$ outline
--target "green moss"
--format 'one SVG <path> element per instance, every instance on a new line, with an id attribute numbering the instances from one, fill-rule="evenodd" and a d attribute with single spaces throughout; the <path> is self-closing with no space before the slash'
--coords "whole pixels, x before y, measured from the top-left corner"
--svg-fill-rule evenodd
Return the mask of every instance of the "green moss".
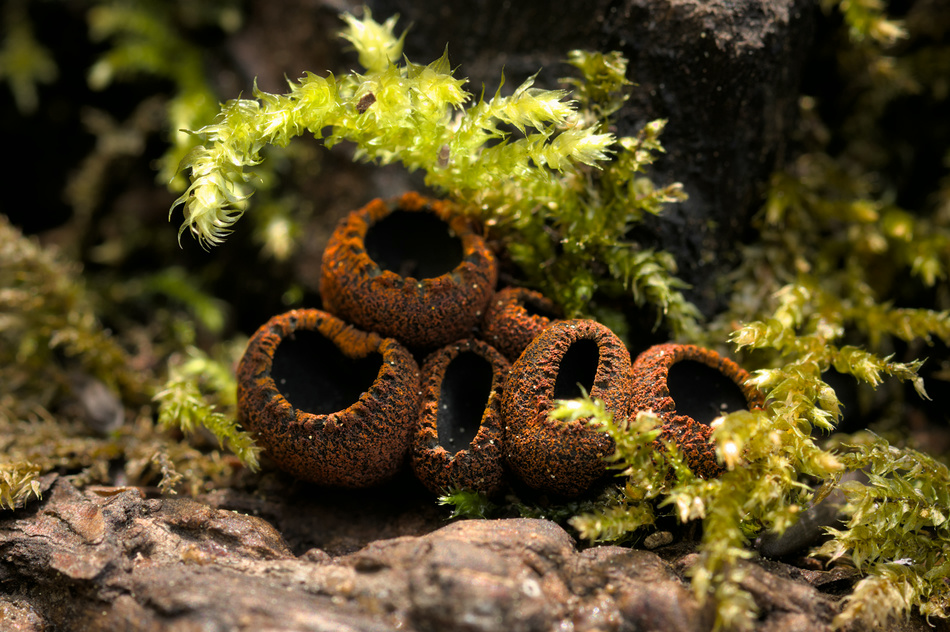
<path id="1" fill-rule="evenodd" d="M 847 110 L 830 130 L 817 113 L 829 105 L 803 96 L 799 152 L 774 176 L 756 226 L 760 237 L 740 252 L 743 266 L 721 282 L 731 306 L 699 331 L 697 310 L 683 298 L 670 255 L 638 249 L 624 239 L 636 222 L 685 197 L 679 184 L 656 186 L 645 174 L 660 154 L 664 121 L 652 121 L 631 138 L 614 138 L 609 120 L 627 99 L 626 61 L 619 54 L 572 51 L 567 60 L 579 75 L 564 81 L 572 91 L 536 89 L 532 78 L 508 93 L 469 95 L 445 56 L 425 66 L 403 59 L 394 21 L 345 16 L 344 37 L 355 47 L 365 71 L 337 77 L 306 74 L 281 95 L 255 90 L 252 99 L 233 99 L 220 107 L 203 74 L 200 49 L 182 34 L 181 24 L 215 24 L 225 31 L 241 22 L 234 4 L 214 2 L 206 13 L 192 3 L 98 2 L 89 14 L 91 37 L 111 45 L 89 75 L 95 87 L 144 74 L 171 80 L 174 92 L 165 109 L 169 130 L 196 129 L 194 134 L 172 134 L 160 177 L 169 181 L 180 157 L 192 181 L 178 202 L 184 205 L 183 228 L 205 245 L 219 244 L 250 206 L 250 194 L 276 185 L 282 161 L 293 161 L 291 139 L 308 132 L 327 144 L 354 143 L 358 159 L 422 170 L 428 185 L 457 203 L 459 210 L 482 219 L 525 283 L 543 290 L 568 314 L 617 319 L 610 305 L 619 298 L 654 307 L 674 337 L 721 347 L 730 339 L 769 399 L 765 411 L 731 413 L 717 422 L 714 439 L 727 472 L 717 480 L 697 479 L 672 448 L 653 450 L 657 419 L 646 413 L 629 420 L 611 418 L 596 401 L 567 402 L 555 415 L 561 419 L 588 417 L 618 445 L 610 465 L 621 478 L 598 497 L 555 506 L 534 506 L 513 498 L 496 502 L 458 490 L 444 497 L 458 515 L 546 517 L 568 523 L 588 542 L 635 541 L 666 513 L 685 524 L 699 520 L 704 530 L 691 580 L 697 595 L 715 600 L 718 628 L 748 629 L 757 608 L 740 583 L 750 540 L 765 530 L 783 531 L 848 472 L 865 471 L 869 481 L 845 483 L 847 521 L 816 554 L 857 567 L 865 575 L 846 599 L 836 625 L 881 626 L 914 608 L 929 616 L 947 617 L 947 546 L 950 487 L 946 467 L 934 458 L 867 434 L 826 440 L 815 430 L 834 430 L 842 405 L 825 376 L 831 368 L 879 389 L 907 381 L 924 395 L 919 358 L 934 341 L 950 342 L 945 282 L 950 268 L 950 174 L 933 191 L 915 192 L 921 208 L 902 208 L 892 173 L 909 148 L 887 136 L 886 114 L 904 98 L 945 99 L 950 53 L 889 16 L 876 0 L 823 2 L 843 16 L 846 35 L 837 56 Z M 0 426 L 0 506 L 11 509 L 38 495 L 38 476 L 56 470 L 81 483 L 110 481 L 110 467 L 120 466 L 130 483 L 191 492 L 232 483 L 242 463 L 256 469 L 257 449 L 236 422 L 232 368 L 244 341 L 203 351 L 194 348 L 197 323 L 214 338 L 224 332 L 226 308 L 181 268 L 160 270 L 148 278 L 114 284 L 111 302 L 85 283 L 78 265 L 24 238 L 0 217 Z M 53 77 L 51 61 L 26 28 L 6 34 L 0 68 L 24 111 L 35 105 L 36 85 Z M 67 406 L 74 372 L 103 382 L 127 417 L 126 424 L 102 435 Z M 290 195 L 254 201 L 259 245 L 268 256 L 286 260 L 300 234 Z M 154 302 L 161 295 L 173 307 L 151 311 L 148 327 L 112 334 L 97 317 L 123 301 Z M 149 106 L 142 104 L 127 122 L 87 119 L 99 139 L 146 138 Z M 90 188 L 69 194 L 92 214 L 109 157 L 104 154 L 80 177 Z M 908 288 L 925 288 L 937 298 L 923 307 L 894 307 Z M 16 51 L 29 53 L 21 66 L 10 65 Z M 212 445 L 203 444 L 199 426 L 211 430 Z M 914 46 L 895 47 L 906 36 Z"/>
<path id="2" fill-rule="evenodd" d="M 672 451 L 665 455 L 657 455 L 653 443 L 659 434 L 659 420 L 651 413 L 641 413 L 631 420 L 615 420 L 600 401 L 585 399 L 565 402 L 552 412 L 553 418 L 565 421 L 585 419 L 613 437 L 617 447 L 609 466 L 625 479 L 621 488 L 609 491 L 598 501 L 602 504 L 570 517 L 569 523 L 583 539 L 593 542 L 612 542 L 621 541 L 642 527 L 648 527 L 655 522 L 654 502 L 670 490 L 668 485 L 673 468 L 684 465 Z"/>
<path id="3" fill-rule="evenodd" d="M 847 499 L 849 517 L 842 529 L 827 529 L 833 538 L 815 553 L 833 559 L 847 556 L 866 576 L 846 599 L 844 608 L 834 622 L 841 627 L 858 622 L 880 629 L 886 627 L 915 606 L 925 616 L 947 618 L 950 614 L 950 565 L 946 555 L 950 541 L 950 473 L 946 465 L 929 456 L 909 448 L 898 449 L 870 433 L 855 438 L 859 440 L 839 448 L 840 459 L 848 471 L 861 471 L 869 478 L 866 484 L 853 481 L 840 485 Z"/>
<path id="4" fill-rule="evenodd" d="M 851 563 L 866 574 L 846 599 L 834 626 L 881 629 L 914 608 L 928 616 L 946 617 L 950 569 L 945 559 L 949 489 L 946 466 L 930 456 L 865 434 L 824 440 L 815 430 L 834 431 L 842 415 L 841 401 L 825 377 L 832 369 L 876 389 L 905 380 L 926 398 L 920 360 L 895 361 L 893 353 L 900 347 L 907 358 L 938 340 L 950 345 L 950 312 L 927 308 L 894 307 L 894 299 L 913 289 L 935 288 L 936 303 L 948 299 L 940 287 L 950 267 L 950 224 L 946 176 L 933 196 L 920 196 L 926 206 L 913 212 L 897 206 L 887 168 L 899 163 L 900 145 L 883 136 L 888 105 L 910 96 L 939 97 L 929 89 L 942 63 L 940 47 L 890 58 L 886 49 L 903 36 L 915 38 L 914 30 L 888 18 L 877 2 L 830 2 L 842 11 L 850 39 L 838 55 L 852 105 L 840 130 L 828 130 L 818 117 L 813 98 L 802 98 L 802 152 L 772 180 L 767 199 L 757 221 L 760 237 L 743 250 L 743 264 L 729 279 L 730 309 L 713 320 L 704 333 L 707 344 L 718 345 L 726 337 L 736 344 L 745 365 L 754 370 L 753 381 L 768 397 L 765 411 L 729 414 L 717 422 L 714 439 L 727 472 L 717 481 L 702 481 L 676 465 L 675 453 L 661 455 L 676 477 L 662 476 L 662 468 L 645 483 L 660 489 L 646 507 L 623 496 L 571 521 L 587 539 L 598 541 L 637 527 L 642 534 L 657 507 L 671 507 L 679 521 L 702 520 L 703 536 L 691 581 L 698 595 L 714 597 L 719 629 L 751 629 L 757 616 L 755 604 L 742 588 L 741 559 L 750 557 L 749 539 L 766 529 L 783 532 L 806 505 L 826 495 L 846 472 L 863 472 L 871 479 L 866 483 L 851 481 L 840 486 L 848 499 L 846 528 L 829 530 L 832 539 L 813 554 Z M 619 441 L 615 462 L 640 463 L 641 455 Z M 602 422 L 601 427 L 615 437 L 642 432 L 635 427 Z M 891 388 L 887 398 L 893 403 L 901 402 L 901 390 Z"/>
<path id="5" fill-rule="evenodd" d="M 216 122 L 195 132 L 206 141 L 186 159 L 193 183 L 177 203 L 186 205 L 182 231 L 189 230 L 205 245 L 220 243 L 249 206 L 251 171 L 268 145 L 282 146 L 306 131 L 327 143 L 354 142 L 357 158 L 425 170 L 427 184 L 456 201 L 462 211 L 480 217 L 529 285 L 544 291 L 570 316 L 593 314 L 610 319 L 609 299 L 620 297 L 655 306 L 674 337 L 718 346 L 731 339 L 754 372 L 754 383 L 769 396 L 765 411 L 732 413 L 719 420 L 713 437 L 727 473 L 715 481 L 695 478 L 672 447 L 658 454 L 653 448 L 657 419 L 645 413 L 632 420 L 613 420 L 592 400 L 567 403 L 555 415 L 560 418 L 588 417 L 618 445 L 611 463 L 624 482 L 597 498 L 563 506 L 533 507 L 511 497 L 496 505 L 475 494 L 457 490 L 441 498 L 461 516 L 534 515 L 566 520 L 588 541 L 615 541 L 649 529 L 660 511 L 670 511 L 680 522 L 703 521 L 703 537 L 691 578 L 698 597 L 715 599 L 719 629 L 749 629 L 757 609 L 743 588 L 740 560 L 750 557 L 749 540 L 766 529 L 783 532 L 809 502 L 828 492 L 843 472 L 864 468 L 849 449 L 821 445 L 813 430 L 833 431 L 840 419 L 841 403 L 824 376 L 831 368 L 877 388 L 889 377 L 909 382 L 925 397 L 919 360 L 894 361 L 891 354 L 896 340 L 916 344 L 950 340 L 949 313 L 927 308 L 894 308 L 890 297 L 909 277 L 930 288 L 946 277 L 950 255 L 946 213 L 916 214 L 897 207 L 872 172 L 888 162 L 884 145 L 868 150 L 887 104 L 919 86 L 912 78 L 925 64 L 896 62 L 881 51 L 906 35 L 903 25 L 888 18 L 878 2 L 827 2 L 842 13 L 852 46 L 840 56 L 855 82 L 857 108 L 844 127 L 851 136 L 840 156 L 828 153 L 829 140 L 812 99 L 802 98 L 804 151 L 773 179 L 759 222 L 760 239 L 743 250 L 743 265 L 729 281 L 730 308 L 701 333 L 696 309 L 683 299 L 673 260 L 665 253 L 640 250 L 624 241 L 632 225 L 685 196 L 678 184 L 658 188 L 643 174 L 662 149 L 659 140 L 665 121 L 650 122 L 635 137 L 615 139 L 609 133 L 610 118 L 626 101 L 626 62 L 620 55 L 572 51 L 567 59 L 582 75 L 564 82 L 574 89 L 570 103 L 562 91 L 536 90 L 531 78 L 509 95 L 474 99 L 452 75 L 446 56 L 424 67 L 400 59 L 402 40 L 393 34 L 394 18 L 383 23 L 347 16 L 344 37 L 354 45 L 367 72 L 339 77 L 304 76 L 284 96 L 255 91 L 255 98 L 227 101 Z M 901 584 L 893 564 L 914 553 L 881 528 L 890 549 L 872 564 L 856 543 L 858 531 L 836 533 L 834 555 L 851 554 L 869 577 L 856 588 L 839 623 L 860 618 L 868 622 L 915 606 L 940 615 L 930 596 L 945 575 L 933 574 L 933 583 Z M 930 468 L 912 486 L 944 494 L 938 470 Z M 854 499 L 874 488 L 873 484 L 850 490 Z M 900 599 L 870 603 L 882 591 Z M 895 451 L 893 464 L 912 456 L 906 451 Z"/>
<path id="6" fill-rule="evenodd" d="M 355 46 L 365 73 L 323 77 L 308 73 L 281 96 L 254 89 L 254 99 L 234 99 L 224 104 L 216 122 L 194 132 L 206 142 L 193 150 L 181 165 L 191 171 L 191 186 L 174 204 L 183 204 L 185 219 L 180 232 L 189 231 L 204 245 L 219 245 L 248 207 L 253 173 L 247 170 L 261 163 L 265 146 L 285 147 L 293 137 L 309 132 L 329 146 L 345 141 L 356 144 L 356 158 L 385 164 L 398 161 L 411 170 L 425 170 L 427 184 L 454 200 L 463 212 L 479 216 L 498 237 L 513 262 L 520 267 L 526 284 L 542 289 L 571 316 L 595 311 L 595 296 L 631 296 L 639 304 L 651 303 L 678 337 L 695 337 L 698 311 L 683 298 L 673 259 L 664 253 L 641 250 L 625 240 L 625 235 L 646 213 L 657 214 L 665 204 L 685 198 L 679 183 L 657 188 L 643 173 L 662 149 L 658 139 L 665 122 L 649 122 L 636 137 L 615 139 L 608 131 L 610 116 L 625 102 L 626 62 L 620 55 L 573 51 L 568 59 L 584 76 L 571 80 L 580 108 L 561 90 L 535 89 L 533 76 L 505 97 L 500 90 L 490 98 L 474 98 L 452 74 L 447 55 L 424 67 L 400 58 L 403 38 L 394 36 L 394 18 L 377 24 L 367 12 L 362 21 L 346 14 L 343 36 Z"/>
<path id="7" fill-rule="evenodd" d="M 38 478 L 41 469 L 36 465 L 28 462 L 22 462 L 14 464 L 0 463 L 0 509 L 14 509 L 23 505 L 28 502 L 31 496 L 37 499 L 41 498 L 41 487 Z"/>
<path id="8" fill-rule="evenodd" d="M 0 498 L 5 508 L 14 508 L 36 493 L 36 477 L 51 471 L 71 475 L 77 483 L 111 482 L 110 465 L 120 463 L 130 484 L 147 485 L 157 481 L 167 491 L 178 485 L 194 493 L 212 486 L 229 484 L 242 467 L 215 451 L 193 446 L 157 429 L 150 400 L 163 383 L 157 374 L 134 369 L 143 359 L 133 359 L 121 340 L 104 328 L 97 316 L 100 300 L 81 279 L 79 266 L 22 235 L 0 215 L 0 381 L 5 386 L 0 396 L 0 478 Z M 173 363 L 164 399 L 181 408 L 165 407 L 160 413 L 166 426 L 204 424 L 252 465 L 256 465 L 256 448 L 217 407 L 234 413 L 234 377 L 230 368 L 241 342 L 222 350 L 220 360 L 212 360 L 196 353 L 187 361 Z M 98 429 L 96 411 L 80 404 L 82 385 L 92 380 L 102 385 L 108 411 L 124 415 L 126 422 L 117 427 L 107 424 Z M 140 341 L 161 337 L 147 329 L 124 331 L 129 338 Z M 193 392 L 201 383 L 214 403 L 206 403 L 204 395 Z M 185 397 L 173 388 L 187 376 L 191 385 L 182 387 Z M 172 319 L 175 327 L 188 329 L 187 321 Z M 194 338 L 193 330 L 180 337 Z M 157 343 L 150 351 L 161 349 Z"/>
<path id="9" fill-rule="evenodd" d="M 184 189 L 185 181 L 178 173 L 178 165 L 187 153 L 199 143 L 198 139 L 180 131 L 194 128 L 215 115 L 219 101 L 206 76 L 204 54 L 201 48 L 183 36 L 180 24 L 192 22 L 192 26 L 215 26 L 227 31 L 235 31 L 240 25 L 241 15 L 235 2 L 202 3 L 204 10 L 189 9 L 179 3 L 144 0 L 115 0 L 96 3 L 87 14 L 91 39 L 96 42 L 109 41 L 110 46 L 89 71 L 89 83 L 95 89 L 104 89 L 116 80 L 127 80 L 143 75 L 167 79 L 174 84 L 174 93 L 165 106 L 169 148 L 159 160 L 158 181 L 180 191 Z"/>
<path id="10" fill-rule="evenodd" d="M 614 493 L 603 494 L 596 507 L 569 519 L 582 538 L 595 542 L 622 540 L 653 525 L 657 510 L 667 506 L 682 524 L 698 519 L 703 525 L 698 561 L 690 570 L 694 590 L 700 599 L 713 598 L 717 605 L 716 629 L 751 630 L 758 612 L 752 597 L 741 586 L 744 576 L 739 560 L 751 558 L 750 540 L 765 529 L 781 532 L 794 523 L 805 505 L 827 494 L 845 472 L 863 471 L 870 479 L 867 484 L 853 481 L 840 485 L 848 500 L 846 530 L 828 529 L 833 539 L 813 553 L 834 559 L 847 555 L 867 576 L 847 599 L 835 625 L 843 626 L 857 621 L 880 626 L 916 606 L 924 615 L 946 617 L 950 594 L 946 584 L 950 569 L 944 557 L 950 530 L 950 481 L 945 465 L 912 449 L 897 449 L 878 437 L 823 450 L 811 436 L 811 417 L 798 398 L 783 398 L 782 386 L 765 384 L 770 400 L 769 410 L 732 412 L 713 423 L 717 454 L 728 470 L 719 479 L 699 479 L 686 467 L 672 445 L 664 453 L 651 450 L 657 421 L 650 413 L 640 413 L 636 419 L 617 423 L 598 402 L 585 399 L 565 403 L 552 415 L 562 420 L 588 416 L 590 424 L 609 434 L 618 444 L 610 464 L 623 478 Z M 826 485 L 817 491 L 806 483 L 811 480 L 826 481 Z M 821 381 L 816 378 L 805 385 L 811 389 Z M 817 422 L 828 423 L 828 419 L 819 415 Z"/>
<path id="11" fill-rule="evenodd" d="M 162 390 L 154 396 L 159 405 L 159 423 L 165 427 L 181 429 L 187 433 L 192 433 L 201 426 L 211 432 L 222 445 L 226 445 L 252 471 L 259 469 L 258 455 L 260 451 L 249 434 L 241 429 L 235 418 L 236 406 L 235 394 L 237 387 L 232 368 L 235 358 L 243 349 L 243 345 L 235 344 L 231 346 L 231 357 L 225 362 L 214 360 L 194 347 L 187 350 L 187 359 L 170 362 L 168 378 Z M 209 402 L 198 386 L 205 383 L 218 400 L 218 405 Z M 218 411 L 219 406 L 227 410 L 228 414 Z"/>
<path id="12" fill-rule="evenodd" d="M 848 28 L 849 37 L 854 41 L 861 43 L 868 41 L 873 45 L 888 46 L 907 36 L 902 21 L 892 19 L 887 15 L 885 3 L 880 0 L 822 0 L 821 5 L 824 10 L 829 11 L 835 7 L 840 11 Z"/>
<path id="13" fill-rule="evenodd" d="M 728 470 L 718 479 L 703 479 L 694 475 L 671 444 L 664 452 L 652 449 L 659 421 L 652 413 L 641 413 L 633 420 L 615 420 L 605 413 L 600 403 L 586 399 L 564 403 L 553 415 L 560 419 L 588 417 L 590 425 L 611 435 L 617 446 L 610 462 L 622 477 L 617 494 L 605 496 L 606 502 L 569 520 L 582 537 L 592 542 L 615 541 L 652 526 L 658 509 L 666 507 L 683 524 L 699 519 L 704 527 L 697 563 L 690 570 L 694 592 L 702 600 L 712 597 L 717 605 L 717 629 L 749 629 L 758 611 L 751 596 L 740 586 L 743 576 L 739 561 L 751 557 L 750 539 L 764 528 L 785 531 L 812 495 L 804 482 L 808 476 L 821 480 L 836 476 L 843 466 L 833 454 L 818 448 L 802 424 L 758 411 L 733 412 L 717 420 L 713 436 L 719 457 Z"/>
<path id="14" fill-rule="evenodd" d="M 142 292 L 146 296 L 156 295 L 175 301 L 185 308 L 193 318 L 212 334 L 219 334 L 223 332 L 227 316 L 227 306 L 196 285 L 196 279 L 188 275 L 183 268 L 175 266 L 165 269 L 143 278 L 132 291 Z"/>
<path id="15" fill-rule="evenodd" d="M 492 503 L 484 494 L 464 489 L 449 490 L 438 498 L 437 504 L 452 507 L 451 519 L 461 517 L 479 519 L 486 519 L 492 517 L 497 510 L 497 506 Z"/>
<path id="16" fill-rule="evenodd" d="M 63 260 L 34 241 L 23 237 L 9 222 L 5 215 L 0 215 L 0 382 L 4 383 L 4 393 L 14 401 L 32 401 L 45 406 L 69 387 L 69 370 L 76 370 L 94 377 L 113 389 L 133 398 L 143 392 L 145 387 L 140 377 L 130 369 L 128 355 L 96 317 L 96 304 L 88 294 L 77 265 Z"/>
<path id="17" fill-rule="evenodd" d="M 39 102 L 37 89 L 38 85 L 53 82 L 57 78 L 58 70 L 56 63 L 49 51 L 35 39 L 32 26 L 27 16 L 27 3 L 23 1 L 12 1 L 5 3 L 2 11 L 5 28 L 0 46 L 0 80 L 8 83 L 18 110 L 23 114 L 29 115 L 35 112 Z"/>

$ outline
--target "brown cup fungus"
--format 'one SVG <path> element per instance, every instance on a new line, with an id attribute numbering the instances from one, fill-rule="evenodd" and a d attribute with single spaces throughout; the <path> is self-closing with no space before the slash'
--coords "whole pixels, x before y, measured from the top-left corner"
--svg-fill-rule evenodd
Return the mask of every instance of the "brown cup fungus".
<path id="1" fill-rule="evenodd" d="M 556 406 L 556 400 L 578 398 L 582 387 L 591 397 L 602 400 L 607 410 L 619 418 L 626 414 L 629 402 L 631 365 L 629 353 L 620 339 L 607 327 L 590 320 L 556 321 L 545 329 L 531 342 L 513 365 L 505 388 L 502 410 L 506 422 L 505 447 L 507 462 L 514 472 L 530 487 L 567 496 L 577 496 L 586 490 L 607 471 L 605 458 L 614 452 L 614 442 L 608 435 L 592 427 L 584 420 L 566 422 L 549 419 L 549 414 Z"/>
<path id="2" fill-rule="evenodd" d="M 411 354 L 395 340 L 359 330 L 324 311 L 304 308 L 273 317 L 252 336 L 237 369 L 239 419 L 278 466 L 298 478 L 323 485 L 354 488 L 372 486 L 394 475 L 405 462 L 418 407 L 419 369 Z"/>
<path id="3" fill-rule="evenodd" d="M 394 201 L 375 200 L 342 220 L 329 240 L 322 262 L 321 293 L 326 309 L 359 327 L 396 338 L 410 347 L 433 348 L 468 336 L 483 314 L 497 281 L 497 261 L 481 236 L 474 231 L 465 217 L 452 215 L 446 203 L 425 198 L 415 193 L 407 193 Z"/>
<path id="4" fill-rule="evenodd" d="M 554 302 L 537 292 L 526 288 L 508 287 L 497 292 L 488 305 L 482 325 L 480 337 L 498 350 L 511 361 L 515 361 L 533 339 L 556 319 Z"/>
<path id="5" fill-rule="evenodd" d="M 718 461 L 711 437 L 711 421 L 728 412 L 762 407 L 764 402 L 761 392 L 745 383 L 750 374 L 732 361 L 711 350 L 691 345 L 661 344 L 649 348 L 638 356 L 633 364 L 631 416 L 641 411 L 652 411 L 661 419 L 662 427 L 657 442 L 658 447 L 664 442 L 671 442 L 675 444 L 694 473 L 704 478 L 718 477 L 725 469 Z"/>
<path id="6" fill-rule="evenodd" d="M 504 481 L 501 406 L 501 399 L 510 364 L 500 353 L 484 342 L 473 339 L 465 339 L 430 354 L 422 364 L 422 392 L 419 421 L 411 450 L 411 464 L 416 477 L 433 492 L 441 494 L 453 489 L 468 489 L 491 495 L 500 490 Z"/>

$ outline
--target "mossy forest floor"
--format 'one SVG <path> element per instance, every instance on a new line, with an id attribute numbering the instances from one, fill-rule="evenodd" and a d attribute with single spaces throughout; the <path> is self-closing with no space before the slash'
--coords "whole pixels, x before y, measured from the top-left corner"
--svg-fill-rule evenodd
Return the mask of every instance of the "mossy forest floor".
<path id="1" fill-rule="evenodd" d="M 438 184 L 441 149 L 410 173 L 402 165 L 362 163 L 353 143 L 327 149 L 310 135 L 265 147 L 248 213 L 221 244 L 207 250 L 181 226 L 183 209 L 172 205 L 189 183 L 176 165 L 199 140 L 176 131 L 211 125 L 223 102 L 253 98 L 254 82 L 274 100 L 307 71 L 344 77 L 360 64 L 339 36 L 341 11 L 361 12 L 350 2 L 6 1 L 0 55 L 0 125 L 10 161 L 0 213 L 0 622 L 14 630 L 213 629 L 375 630 L 872 629 L 948 629 L 950 565 L 940 545 L 950 541 L 950 350 L 950 14 L 936 2 L 739 2 L 729 8 L 670 2 L 665 13 L 639 3 L 598 2 L 581 16 L 527 1 L 521 10 L 497 1 L 476 16 L 429 2 L 370 2 L 379 22 L 401 11 L 411 62 L 437 60 L 450 34 L 451 65 L 492 96 L 504 65 L 508 92 L 544 65 L 537 86 L 555 90 L 557 78 L 575 71 L 576 125 L 627 139 L 612 168 L 571 164 L 531 191 L 565 189 L 564 203 L 532 201 L 509 191 L 475 191 L 481 199 L 512 194 L 506 209 L 461 208 L 487 221 L 502 264 L 502 283 L 541 286 L 573 314 L 590 315 L 615 328 L 633 350 L 673 338 L 714 347 L 755 370 L 771 406 L 751 423 L 800 433 L 796 440 L 734 434 L 789 496 L 762 500 L 753 510 L 682 478 L 668 501 L 627 489 L 600 505 L 551 503 L 530 495 L 490 509 L 493 520 L 460 520 L 406 473 L 376 491 L 342 492 L 301 483 L 280 472 L 235 423 L 234 368 L 249 335 L 271 316 L 297 306 L 317 307 L 322 249 L 339 218 L 375 197 L 463 190 Z M 751 545 L 761 530 L 793 515 L 791 495 L 808 502 L 823 473 L 837 471 L 826 455 L 871 473 L 870 484 L 849 483 L 851 529 L 814 557 L 806 546 L 776 561 L 760 558 Z M 630 61 L 627 85 L 610 78 L 618 58 L 562 64 L 570 49 L 619 50 Z M 857 519 L 885 505 L 900 518 L 891 526 Z M 607 208 L 620 223 L 600 229 L 583 212 Z M 718 527 L 735 538 L 718 550 L 703 537 Z M 652 525 L 623 533 L 638 517 L 648 504 Z M 611 516 L 617 523 L 570 522 L 574 515 Z M 615 525 L 619 544 L 591 544 Z M 708 570 L 709 600 L 693 592 Z M 900 552 L 926 553 L 930 569 Z M 408 73 L 397 59 L 378 72 Z"/>

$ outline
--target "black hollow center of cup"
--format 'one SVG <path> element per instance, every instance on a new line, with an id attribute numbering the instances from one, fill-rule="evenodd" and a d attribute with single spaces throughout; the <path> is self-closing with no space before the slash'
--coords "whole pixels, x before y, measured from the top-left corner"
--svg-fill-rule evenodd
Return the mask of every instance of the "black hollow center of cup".
<path id="1" fill-rule="evenodd" d="M 349 358 L 332 342 L 316 331 L 303 330 L 295 332 L 280 342 L 274 354 L 271 376 L 280 392 L 294 408 L 317 415 L 323 415 L 344 410 L 356 402 L 362 393 L 368 390 L 376 379 L 382 364 L 382 356 L 377 352 L 362 358 Z"/>
<path id="2" fill-rule="evenodd" d="M 595 341 L 588 339 L 582 339 L 573 342 L 565 353 L 561 360 L 555 382 L 553 397 L 557 399 L 574 399 L 582 396 L 581 387 L 589 394 L 592 390 L 599 361 L 599 350 Z"/>
<path id="3" fill-rule="evenodd" d="M 555 319 L 556 315 L 552 311 L 542 304 L 542 302 L 534 297 L 528 296 L 521 303 L 529 316 L 532 317 L 542 317 L 551 320 Z"/>
<path id="4" fill-rule="evenodd" d="M 438 404 L 437 421 L 438 443 L 450 454 L 467 449 L 477 433 L 491 393 L 493 373 L 490 362 L 476 353 L 469 351 L 461 353 L 450 362 L 443 377 Z"/>
<path id="5" fill-rule="evenodd" d="M 747 408 L 748 404 L 742 390 L 737 384 L 717 370 L 700 362 L 689 360 L 683 360 L 672 365 L 668 371 L 667 384 L 670 395 L 674 402 L 677 414 L 687 415 L 696 421 L 707 425 L 720 415 Z"/>
<path id="6" fill-rule="evenodd" d="M 449 225 L 433 213 L 403 211 L 397 210 L 368 228 L 364 243 L 367 254 L 381 269 L 392 271 L 400 276 L 420 279 L 437 277 L 450 272 L 463 261 L 463 249 L 461 240 L 450 232 Z"/>

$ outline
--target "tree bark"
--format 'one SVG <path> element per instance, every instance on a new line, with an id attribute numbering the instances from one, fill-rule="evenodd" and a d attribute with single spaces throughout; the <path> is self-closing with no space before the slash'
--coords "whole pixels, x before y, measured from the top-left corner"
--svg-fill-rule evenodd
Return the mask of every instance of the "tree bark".
<path id="1" fill-rule="evenodd" d="M 337 512 L 354 517 L 355 530 L 368 540 L 353 552 L 332 554 L 301 541 L 296 553 L 273 525 L 262 518 L 185 498 L 148 498 L 137 488 L 93 487 L 79 491 L 63 478 L 50 477 L 44 498 L 0 519 L 0 608 L 5 630 L 40 632 L 63 630 L 178 630 L 411 631 L 462 630 L 486 632 L 520 630 L 651 630 L 706 631 L 713 625 L 711 604 L 698 603 L 684 576 L 696 559 L 694 543 L 684 540 L 650 551 L 603 545 L 582 550 L 567 532 L 548 520 L 523 519 L 403 522 L 405 531 L 419 534 L 376 539 L 364 527 L 375 522 L 379 535 L 392 527 L 375 518 L 364 522 L 343 499 L 303 501 L 289 490 L 271 500 L 229 492 L 228 502 L 283 520 L 289 534 L 295 530 L 287 516 Z M 744 588 L 752 593 L 762 613 L 756 630 L 827 630 L 839 607 L 834 592 L 856 579 L 853 570 L 809 571 L 776 562 L 758 560 L 745 564 Z M 926 623 L 916 615 L 896 629 L 926 630 Z"/>

